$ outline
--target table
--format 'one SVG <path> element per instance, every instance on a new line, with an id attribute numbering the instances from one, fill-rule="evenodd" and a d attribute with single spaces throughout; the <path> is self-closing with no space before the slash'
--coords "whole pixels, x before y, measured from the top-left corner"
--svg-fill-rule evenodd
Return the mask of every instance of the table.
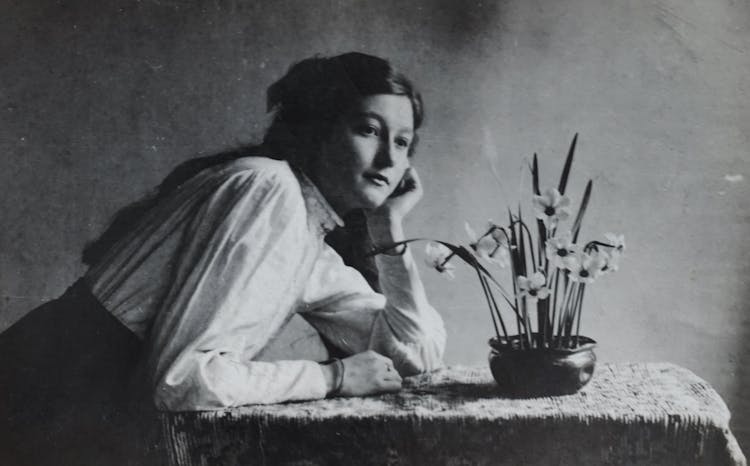
<path id="1" fill-rule="evenodd" d="M 665 363 L 599 364 L 591 382 L 576 395 L 530 399 L 505 399 L 498 396 L 490 373 L 487 367 L 452 367 L 406 379 L 400 393 L 364 398 L 332 399 L 298 403 L 245 407 L 215 412 L 163 413 L 161 420 L 171 463 L 182 465 L 237 464 L 353 465 L 528 464 L 581 465 L 619 464 L 678 465 L 745 465 L 744 457 L 728 427 L 731 413 L 710 385 L 685 368 Z"/>

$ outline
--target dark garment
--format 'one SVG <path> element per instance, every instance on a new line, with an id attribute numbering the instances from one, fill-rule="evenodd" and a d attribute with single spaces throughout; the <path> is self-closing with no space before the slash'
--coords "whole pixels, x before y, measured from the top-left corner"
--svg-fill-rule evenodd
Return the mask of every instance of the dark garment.
<path id="1" fill-rule="evenodd" d="M 336 228 L 326 236 L 325 241 L 330 246 L 341 256 L 345 264 L 358 270 L 376 292 L 381 292 L 378 271 L 374 257 L 369 254 L 374 249 L 367 225 L 367 219 L 365 213 L 358 209 L 351 212 L 344 217 L 345 226 Z"/>
<path id="2" fill-rule="evenodd" d="M 0 463 L 7 465 L 97 465 L 154 463 L 148 457 L 156 438 L 155 416 L 142 408 L 143 402 L 133 393 L 142 393 L 133 382 L 142 343 L 133 333 L 113 317 L 92 295 L 84 283 L 80 280 L 61 297 L 32 311 L 0 335 Z"/>

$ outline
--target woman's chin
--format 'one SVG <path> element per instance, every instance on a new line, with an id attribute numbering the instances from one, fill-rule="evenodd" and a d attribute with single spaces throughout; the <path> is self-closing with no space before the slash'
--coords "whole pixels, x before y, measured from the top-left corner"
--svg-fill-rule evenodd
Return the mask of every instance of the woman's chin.
<path id="1" fill-rule="evenodd" d="M 381 192 L 371 192 L 364 192 L 359 196 L 359 200 L 360 208 L 367 210 L 372 210 L 376 209 L 384 204 L 388 197 L 387 193 Z"/>

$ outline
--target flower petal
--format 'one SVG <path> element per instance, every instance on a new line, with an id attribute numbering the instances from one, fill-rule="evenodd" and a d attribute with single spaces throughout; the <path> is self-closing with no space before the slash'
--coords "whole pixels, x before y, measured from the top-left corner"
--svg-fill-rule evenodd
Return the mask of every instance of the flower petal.
<path id="1" fill-rule="evenodd" d="M 614 249 L 620 252 L 624 251 L 626 247 L 624 235 L 617 235 L 613 233 L 605 233 L 604 236 L 609 243 L 611 244 Z"/>
<path id="2" fill-rule="evenodd" d="M 494 239 L 490 236 L 483 236 L 475 245 L 475 250 L 479 256 L 485 259 L 489 259 L 493 253 L 494 253 L 498 246 Z"/>
<path id="3" fill-rule="evenodd" d="M 533 288 L 538 289 L 542 287 L 546 284 L 546 279 L 543 273 L 539 272 L 535 272 L 531 277 L 530 279 L 531 285 Z"/>
<path id="4" fill-rule="evenodd" d="M 492 237 L 499 245 L 507 247 L 508 242 L 508 238 L 502 227 L 498 226 L 499 225 L 490 224 L 489 230 Z"/>
<path id="5" fill-rule="evenodd" d="M 478 237 L 476 233 L 473 229 L 468 222 L 465 222 L 464 225 L 465 230 L 471 242 L 472 243 L 476 243 Z"/>
<path id="6" fill-rule="evenodd" d="M 545 205 L 555 207 L 559 202 L 560 196 L 561 196 L 558 190 L 554 188 L 548 188 L 544 194 L 546 202 Z"/>
<path id="7" fill-rule="evenodd" d="M 529 281 L 526 276 L 520 275 L 517 278 L 517 285 L 520 291 L 525 291 L 529 289 Z"/>

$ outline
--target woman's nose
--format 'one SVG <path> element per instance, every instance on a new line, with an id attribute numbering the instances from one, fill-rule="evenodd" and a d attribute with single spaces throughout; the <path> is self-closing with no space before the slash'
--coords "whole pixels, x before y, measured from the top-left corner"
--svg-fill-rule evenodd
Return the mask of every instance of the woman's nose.
<path id="1" fill-rule="evenodd" d="M 399 161 L 399 152 L 394 142 L 382 141 L 378 148 L 378 152 L 376 156 L 375 162 L 378 167 L 385 168 L 395 166 Z"/>

